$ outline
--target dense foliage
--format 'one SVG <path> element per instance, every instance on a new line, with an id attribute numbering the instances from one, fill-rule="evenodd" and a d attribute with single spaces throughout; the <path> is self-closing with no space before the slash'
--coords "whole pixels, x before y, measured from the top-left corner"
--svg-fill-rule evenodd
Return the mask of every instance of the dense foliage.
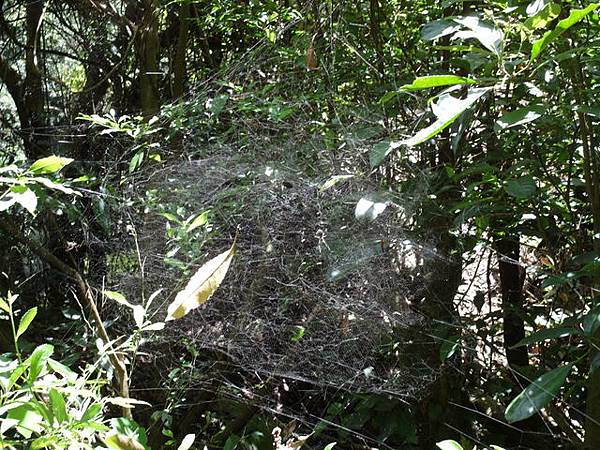
<path id="1" fill-rule="evenodd" d="M 600 25 L 600 3 L 570 0 L 419 0 L 303 1 L 89 0 L 0 0 L 0 447 L 5 448 L 180 448 L 268 449 L 397 448 L 445 449 L 501 448 L 600 449 Z M 362 357 L 365 363 L 350 380 L 350 362 Z M 233 349 L 236 338 L 257 355 Z M 219 303 L 225 319 L 206 307 Z M 303 368 L 296 371 L 283 365 L 286 360 Z M 391 382 L 401 372 L 405 383 Z"/>

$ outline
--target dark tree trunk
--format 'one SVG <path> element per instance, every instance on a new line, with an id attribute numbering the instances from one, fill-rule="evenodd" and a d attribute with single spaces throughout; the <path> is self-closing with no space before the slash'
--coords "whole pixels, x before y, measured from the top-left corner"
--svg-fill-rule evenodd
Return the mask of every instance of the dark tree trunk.
<path id="1" fill-rule="evenodd" d="M 518 235 L 496 237 L 494 244 L 498 255 L 504 326 L 503 328 L 504 346 L 509 366 L 516 369 L 528 366 L 528 353 L 527 346 L 511 348 L 525 337 L 523 293 L 524 272 L 519 262 L 520 244 Z"/>

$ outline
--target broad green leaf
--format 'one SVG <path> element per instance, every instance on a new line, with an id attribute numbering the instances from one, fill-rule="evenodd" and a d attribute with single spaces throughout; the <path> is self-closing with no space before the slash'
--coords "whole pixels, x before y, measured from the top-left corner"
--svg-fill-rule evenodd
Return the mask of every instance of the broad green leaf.
<path id="1" fill-rule="evenodd" d="M 239 436 L 235 435 L 231 435 L 226 441 L 224 445 L 223 450 L 235 450 L 242 439 Z"/>
<path id="2" fill-rule="evenodd" d="M 195 434 L 187 434 L 182 441 L 177 450 L 189 450 L 193 444 L 195 440 Z"/>
<path id="3" fill-rule="evenodd" d="M 453 33 L 459 30 L 460 26 L 453 21 L 449 19 L 439 19 L 425 24 L 421 30 L 421 36 L 423 40 L 428 41 L 434 40 Z"/>
<path id="4" fill-rule="evenodd" d="M 54 388 L 51 388 L 48 393 L 50 400 L 50 404 L 52 408 L 52 413 L 59 423 L 65 422 L 68 418 L 66 408 L 66 403 L 64 398 L 62 394 Z"/>
<path id="5" fill-rule="evenodd" d="M 43 416 L 38 412 L 36 406 L 28 402 L 10 410 L 7 415 L 7 418 L 16 420 L 19 422 L 16 426 L 18 432 L 28 440 L 34 432 L 38 433 L 42 431 L 42 424 L 44 420 Z"/>
<path id="6" fill-rule="evenodd" d="M 455 33 L 454 38 L 466 39 L 471 38 L 477 39 L 485 48 L 496 54 L 500 54 L 502 52 L 504 43 L 504 33 L 492 24 L 487 22 L 476 16 L 466 16 L 452 19 L 457 23 L 469 29 L 468 30 Z"/>
<path id="7" fill-rule="evenodd" d="M 230 249 L 207 262 L 198 270 L 190 280 L 184 289 L 177 294 L 175 300 L 169 305 L 167 315 L 165 321 L 175 320 L 185 316 L 192 310 L 206 302 L 216 291 L 224 279 L 234 256 L 236 251 L 236 243 L 234 243 Z"/>
<path id="8" fill-rule="evenodd" d="M 533 105 L 527 107 L 521 108 L 503 115 L 497 120 L 494 126 L 495 131 L 498 132 L 498 131 L 515 127 L 531 122 L 539 118 L 545 113 L 546 109 L 545 107 L 538 105 Z"/>
<path id="9" fill-rule="evenodd" d="M 55 155 L 43 158 L 36 161 L 30 166 L 28 170 L 36 175 L 56 173 L 64 167 L 69 164 L 74 160 L 74 159 L 55 156 Z"/>
<path id="10" fill-rule="evenodd" d="M 463 450 L 463 447 L 457 442 L 453 440 L 444 440 L 446 441 L 439 442 L 435 445 L 441 450 Z"/>
<path id="11" fill-rule="evenodd" d="M 582 324 L 584 333 L 589 335 L 593 335 L 597 331 L 600 326 L 600 305 L 593 308 L 584 316 Z"/>
<path id="12" fill-rule="evenodd" d="M 531 30 L 540 29 L 546 28 L 549 23 L 559 16 L 561 9 L 560 5 L 552 2 L 547 4 L 536 14 L 528 19 L 525 23 L 525 26 Z"/>
<path id="13" fill-rule="evenodd" d="M 583 9 L 572 10 L 569 16 L 558 23 L 554 30 L 546 32 L 541 38 L 534 42 L 531 52 L 530 61 L 535 60 L 546 47 L 552 42 L 564 33 L 564 32 L 587 16 L 590 12 L 594 11 L 600 4 L 596 3 L 592 3 Z"/>
<path id="14" fill-rule="evenodd" d="M 0 202 L 0 211 L 8 210 L 10 207 L 17 203 L 19 204 L 33 215 L 37 207 L 38 199 L 36 194 L 30 189 L 24 186 L 13 186 Z"/>
<path id="15" fill-rule="evenodd" d="M 557 327 L 553 328 L 549 328 L 537 331 L 519 341 L 519 342 L 510 348 L 514 348 L 551 339 L 564 337 L 572 335 L 580 334 L 580 331 L 575 328 L 571 327 Z"/>
<path id="16" fill-rule="evenodd" d="M 373 148 L 369 154 L 369 159 L 370 167 L 374 168 L 380 165 L 389 154 L 394 150 L 400 147 L 400 142 L 383 141 L 374 145 Z"/>
<path id="17" fill-rule="evenodd" d="M 535 182 L 533 178 L 528 176 L 524 176 L 516 179 L 508 180 L 504 186 L 504 190 L 511 196 L 515 198 L 520 200 L 529 198 L 535 193 L 537 188 Z"/>
<path id="18" fill-rule="evenodd" d="M 17 339 L 26 332 L 31 323 L 37 314 L 37 307 L 33 307 L 24 314 L 21 319 L 19 325 L 16 335 Z"/>
<path id="19" fill-rule="evenodd" d="M 54 351 L 54 347 L 49 344 L 45 344 L 38 346 L 27 360 L 29 364 L 29 371 L 28 380 L 31 385 L 34 382 L 46 367 L 47 362 L 50 357 Z"/>
<path id="20" fill-rule="evenodd" d="M 465 99 L 459 99 L 447 93 L 441 95 L 436 103 L 432 105 L 432 110 L 438 119 L 435 122 L 418 132 L 412 137 L 399 142 L 399 144 L 410 146 L 414 146 L 424 142 L 430 139 L 452 124 L 461 114 L 472 106 L 485 94 L 491 89 L 489 88 L 472 88 Z"/>
<path id="21" fill-rule="evenodd" d="M 111 419 L 110 422 L 111 429 L 113 430 L 112 435 L 118 437 L 111 440 L 111 443 L 117 443 L 121 445 L 121 447 L 110 446 L 116 450 L 136 450 L 140 449 L 149 450 L 147 446 L 147 436 L 145 430 L 132 420 L 120 417 Z"/>
<path id="22" fill-rule="evenodd" d="M 144 149 L 139 151 L 133 156 L 129 164 L 129 173 L 133 173 L 134 171 L 140 167 L 143 162 L 145 155 Z"/>
<path id="23" fill-rule="evenodd" d="M 510 403 L 505 412 L 505 417 L 509 423 L 517 422 L 529 418 L 541 410 L 557 394 L 564 383 L 568 374 L 571 370 L 573 364 L 568 364 L 557 368 L 543 375 L 538 378 L 526 388 Z"/>
<path id="24" fill-rule="evenodd" d="M 333 187 L 339 183 L 345 181 L 354 177 L 354 175 L 336 175 L 327 180 L 327 181 L 320 186 L 319 191 L 323 192 Z"/>
<path id="25" fill-rule="evenodd" d="M 405 85 L 401 86 L 400 90 L 405 91 L 411 91 L 427 89 L 435 87 L 455 85 L 474 84 L 476 81 L 472 79 L 454 75 L 430 75 L 432 76 L 418 77 L 409 85 Z"/>

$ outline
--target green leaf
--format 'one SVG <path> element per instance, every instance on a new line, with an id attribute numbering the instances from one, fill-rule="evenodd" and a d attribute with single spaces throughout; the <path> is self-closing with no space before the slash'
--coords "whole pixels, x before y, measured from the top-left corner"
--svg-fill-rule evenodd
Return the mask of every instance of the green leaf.
<path id="1" fill-rule="evenodd" d="M 55 155 L 43 158 L 36 161 L 30 166 L 28 170 L 33 173 L 37 175 L 44 174 L 49 174 L 57 172 L 67 165 L 71 163 L 74 159 L 55 156 Z"/>
<path id="2" fill-rule="evenodd" d="M 329 444 L 323 449 L 326 450 L 332 450 L 337 443 L 338 442 L 333 442 Z"/>
<path id="3" fill-rule="evenodd" d="M 421 30 L 421 36 L 423 40 L 428 41 L 434 40 L 453 33 L 459 30 L 460 26 L 453 21 L 449 19 L 439 19 L 425 24 Z"/>
<path id="4" fill-rule="evenodd" d="M 185 316 L 192 310 L 209 300 L 216 291 L 224 279 L 235 254 L 236 250 L 236 243 L 234 242 L 230 249 L 207 262 L 198 270 L 190 280 L 184 289 L 177 294 L 175 300 L 169 305 L 167 315 L 165 321 L 175 320 Z"/>
<path id="5" fill-rule="evenodd" d="M 440 359 L 442 362 L 452 357 L 460 347 L 460 342 L 461 338 L 461 335 L 451 336 L 443 341 L 440 347 Z"/>
<path id="6" fill-rule="evenodd" d="M 584 316 L 582 324 L 584 333 L 588 335 L 593 335 L 597 331 L 600 326 L 600 305 L 593 308 Z"/>
<path id="7" fill-rule="evenodd" d="M 103 406 L 99 403 L 92 403 L 87 407 L 80 420 L 80 421 L 84 422 L 92 420 L 99 416 L 101 414 Z"/>
<path id="8" fill-rule="evenodd" d="M 133 305 L 129 302 L 127 301 L 126 297 L 122 294 L 118 292 L 114 291 L 106 290 L 104 291 L 103 292 L 104 296 L 120 304 L 129 308 L 133 308 Z"/>
<path id="9" fill-rule="evenodd" d="M 596 118 L 600 118 L 600 106 L 594 106 L 590 107 L 586 106 L 576 106 L 574 111 L 580 112 L 584 114 L 586 114 Z"/>
<path id="10" fill-rule="evenodd" d="M 141 166 L 145 156 L 145 153 L 143 149 L 139 151 L 132 157 L 132 158 L 129 164 L 129 173 L 132 173 Z"/>
<path id="11" fill-rule="evenodd" d="M 227 440 L 224 445 L 223 450 L 235 450 L 241 440 L 240 436 L 235 435 L 231 435 Z"/>
<path id="12" fill-rule="evenodd" d="M 580 331 L 575 328 L 571 327 L 557 327 L 553 328 L 549 328 L 537 331 L 519 341 L 519 342 L 510 348 L 515 348 L 534 343 L 544 341 L 550 339 L 565 337 L 567 336 L 580 334 Z"/>
<path id="13" fill-rule="evenodd" d="M 568 364 L 557 368 L 543 375 L 538 378 L 526 388 L 510 403 L 505 412 L 505 416 L 508 422 L 512 423 L 527 419 L 535 414 L 548 404 L 551 399 L 557 394 L 564 383 L 567 376 L 571 370 L 573 364 Z"/>
<path id="14" fill-rule="evenodd" d="M 413 91 L 433 88 L 443 86 L 455 85 L 474 84 L 476 81 L 472 79 L 454 75 L 430 75 L 432 76 L 418 77 L 409 85 L 405 85 L 401 86 L 400 90 L 405 91 Z"/>
<path id="15" fill-rule="evenodd" d="M 3 200 L 0 200 L 0 211 L 8 210 L 10 207 L 17 203 L 20 205 L 32 214 L 34 214 L 37 207 L 37 201 L 38 203 L 37 195 L 30 189 L 24 186 L 13 186 L 6 195 Z"/>
<path id="16" fill-rule="evenodd" d="M 529 198 L 535 193 L 537 188 L 535 182 L 534 178 L 527 176 L 514 179 L 508 180 L 504 186 L 504 190 L 511 196 L 515 198 L 520 200 Z"/>
<path id="17" fill-rule="evenodd" d="M 373 168 L 379 166 L 392 151 L 400 147 L 400 143 L 398 142 L 383 141 L 374 145 L 369 155 L 369 159 L 370 167 Z"/>
<path id="18" fill-rule="evenodd" d="M 453 440 L 444 440 L 446 441 L 439 442 L 435 445 L 441 450 L 463 450 L 463 447 L 457 442 Z"/>
<path id="19" fill-rule="evenodd" d="M 145 430 L 136 423 L 135 421 L 120 417 L 122 418 L 115 418 L 110 420 L 110 425 L 114 434 L 111 435 L 112 439 L 110 439 L 110 447 L 116 450 L 137 450 L 141 449 L 150 450 L 147 446 L 147 436 Z"/>
<path id="20" fill-rule="evenodd" d="M 27 439 L 29 439 L 33 433 L 40 433 L 42 430 L 42 424 L 44 420 L 43 416 L 38 411 L 34 404 L 28 402 L 10 410 L 7 415 L 7 419 L 13 419 L 19 421 L 16 427 L 18 432 Z"/>
<path id="21" fill-rule="evenodd" d="M 517 109 L 514 111 L 502 115 L 496 122 L 494 126 L 495 131 L 498 132 L 498 131 L 515 127 L 531 122 L 539 118 L 545 113 L 546 109 L 545 107 L 538 105 L 534 105 Z"/>
<path id="22" fill-rule="evenodd" d="M 24 314 L 21 319 L 19 325 L 16 335 L 17 339 L 26 332 L 31 323 L 37 314 L 37 307 L 33 307 Z"/>
<path id="23" fill-rule="evenodd" d="M 28 380 L 31 385 L 34 382 L 46 367 L 47 362 L 50 357 L 54 351 L 54 347 L 49 344 L 45 344 L 38 346 L 27 360 L 29 364 L 29 373 Z"/>
<path id="24" fill-rule="evenodd" d="M 533 30 L 546 28 L 549 23 L 559 16 L 561 9 L 560 5 L 552 2 L 545 5 L 543 9 L 538 12 L 533 16 L 526 20 L 525 25 L 528 29 Z"/>
<path id="25" fill-rule="evenodd" d="M 435 122 L 418 132 L 412 137 L 399 142 L 399 144 L 410 146 L 414 146 L 424 142 L 430 139 L 452 124 L 462 113 L 471 107 L 485 94 L 491 89 L 489 88 L 472 88 L 465 99 L 459 99 L 447 93 L 441 95 L 436 103 L 432 105 L 432 110 L 438 119 Z"/>
<path id="26" fill-rule="evenodd" d="M 205 211 L 195 217 L 188 226 L 186 230 L 188 234 L 189 233 L 199 227 L 206 225 L 208 222 L 208 211 Z"/>
<path id="27" fill-rule="evenodd" d="M 64 398 L 62 394 L 54 388 L 51 388 L 48 393 L 50 400 L 50 404 L 52 408 L 52 413 L 59 423 L 65 422 L 68 418 L 66 408 L 66 403 Z"/>
<path id="28" fill-rule="evenodd" d="M 492 24 L 487 22 L 476 16 L 473 15 L 469 16 L 453 18 L 455 22 L 469 29 L 468 30 L 455 33 L 454 37 L 464 39 L 472 38 L 476 39 L 487 49 L 496 54 L 500 54 L 502 52 L 504 44 L 504 33 Z"/>
<path id="29" fill-rule="evenodd" d="M 7 313 L 10 313 L 10 307 L 3 298 L 0 297 L 0 309 L 1 309 Z"/>
<path id="30" fill-rule="evenodd" d="M 546 47 L 564 33 L 564 32 L 587 16 L 591 12 L 595 10 L 600 4 L 596 3 L 592 3 L 585 8 L 577 10 L 572 10 L 569 16 L 558 23 L 554 30 L 546 32 L 541 38 L 534 42 L 531 52 L 530 61 L 535 60 Z"/>
<path id="31" fill-rule="evenodd" d="M 48 361 L 48 365 L 53 371 L 57 373 L 70 382 L 74 382 L 79 376 L 67 366 L 49 357 Z"/>

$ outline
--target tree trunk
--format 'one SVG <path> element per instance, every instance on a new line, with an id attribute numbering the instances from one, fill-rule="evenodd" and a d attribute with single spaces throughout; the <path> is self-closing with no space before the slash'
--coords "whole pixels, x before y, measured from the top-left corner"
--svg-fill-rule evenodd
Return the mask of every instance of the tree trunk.
<path id="1" fill-rule="evenodd" d="M 190 3 L 186 1 L 181 4 L 179 16 L 179 27 L 173 64 L 173 98 L 178 98 L 182 96 L 184 92 L 185 84 L 186 64 L 187 58 L 186 58 L 189 29 L 189 21 L 191 9 Z"/>
<path id="2" fill-rule="evenodd" d="M 140 105 L 144 117 L 150 118 L 157 113 L 160 107 L 160 100 L 158 84 L 158 63 L 159 59 L 160 43 L 158 31 L 158 21 L 157 12 L 159 8 L 155 0 L 145 0 L 143 3 L 143 16 L 139 31 L 136 48 L 137 52 L 138 66 L 140 73 Z"/>
<path id="3" fill-rule="evenodd" d="M 519 263 L 520 243 L 518 234 L 494 239 L 494 244 L 498 255 L 503 317 L 504 323 L 503 330 L 504 344 L 508 365 L 513 368 L 518 370 L 528 365 L 528 353 L 527 346 L 511 348 L 525 337 L 523 294 L 524 272 Z"/>

